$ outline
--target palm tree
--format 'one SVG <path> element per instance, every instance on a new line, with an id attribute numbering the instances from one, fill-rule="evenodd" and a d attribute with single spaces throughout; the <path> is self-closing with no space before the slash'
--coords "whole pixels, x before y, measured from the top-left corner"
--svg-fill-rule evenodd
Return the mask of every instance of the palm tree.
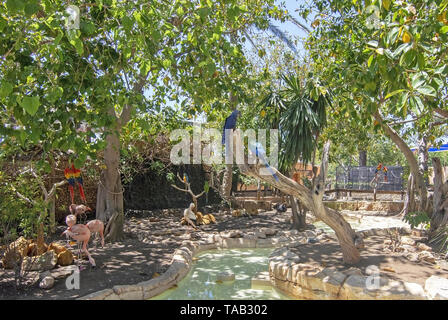
<path id="1" fill-rule="evenodd" d="M 284 86 L 279 92 L 271 92 L 258 104 L 265 108 L 270 108 L 278 111 L 278 118 L 268 119 L 270 128 L 278 128 L 280 131 L 280 141 L 279 152 L 280 156 L 279 167 L 280 171 L 289 175 L 293 173 L 297 161 L 301 159 L 304 164 L 309 163 L 314 156 L 319 135 L 326 124 L 326 109 L 330 104 L 329 95 L 324 91 L 319 91 L 319 87 L 310 81 L 305 81 L 298 75 L 281 76 Z M 305 228 L 306 224 L 306 208 L 300 205 L 294 197 L 290 196 L 290 202 L 292 210 L 293 228 L 300 230 Z"/>

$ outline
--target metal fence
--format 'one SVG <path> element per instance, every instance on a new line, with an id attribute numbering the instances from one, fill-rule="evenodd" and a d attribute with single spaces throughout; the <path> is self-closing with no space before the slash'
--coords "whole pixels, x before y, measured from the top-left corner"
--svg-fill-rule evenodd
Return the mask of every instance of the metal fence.
<path id="1" fill-rule="evenodd" d="M 375 175 L 376 167 L 365 167 L 358 166 L 354 167 L 349 167 L 346 169 L 340 167 L 336 168 L 336 175 L 335 188 L 338 189 L 363 190 L 372 190 L 373 188 L 370 183 L 374 179 Z M 392 191 L 403 191 L 403 167 L 399 166 L 392 166 L 387 168 L 387 182 L 385 180 L 383 171 L 378 172 L 378 186 L 377 190 Z"/>

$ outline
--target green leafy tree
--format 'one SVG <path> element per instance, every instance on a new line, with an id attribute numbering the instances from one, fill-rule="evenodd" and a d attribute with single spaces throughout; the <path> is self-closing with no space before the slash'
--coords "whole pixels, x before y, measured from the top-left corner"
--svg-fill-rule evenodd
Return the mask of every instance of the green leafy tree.
<path id="1" fill-rule="evenodd" d="M 20 142 L 42 143 L 46 151 L 57 149 L 75 152 L 75 166 L 81 167 L 88 157 L 97 158 L 98 150 L 102 150 L 103 171 L 100 180 L 97 197 L 97 217 L 108 222 L 108 239 L 117 240 L 123 236 L 123 193 L 119 171 L 120 155 L 120 137 L 123 130 L 138 113 L 158 111 L 169 99 L 178 103 L 189 114 L 195 114 L 229 92 L 237 92 L 240 85 L 247 83 L 246 65 L 240 40 L 230 41 L 231 37 L 246 26 L 255 24 L 260 28 L 268 28 L 267 17 L 278 16 L 279 11 L 272 1 L 167 1 L 130 1 L 98 0 L 90 3 L 42 0 L 16 0 L 3 2 L 0 6 L 1 59 L 0 70 L 2 77 L 0 96 L 2 111 L 0 132 L 4 138 Z M 79 29 L 66 29 L 67 9 L 68 4 L 78 6 L 80 13 Z M 86 124 L 89 130 L 80 130 Z"/>
<path id="2" fill-rule="evenodd" d="M 405 136 L 412 133 L 428 136 L 439 124 L 446 127 L 447 115 L 446 98 L 446 82 L 448 71 L 446 67 L 447 25 L 446 15 L 447 5 L 446 1 L 367 1 L 363 2 L 339 0 L 331 1 L 318 1 L 312 2 L 312 7 L 317 13 L 313 31 L 309 36 L 307 44 L 316 72 L 320 73 L 332 89 L 339 113 L 364 126 L 383 131 L 396 145 L 404 155 L 414 179 L 419 199 L 417 211 L 426 211 L 431 214 L 423 173 L 415 156 L 406 141 Z M 375 6 L 377 14 L 366 8 Z M 310 9 L 301 12 L 305 15 L 309 13 Z M 413 124 L 407 127 L 405 122 Z"/>

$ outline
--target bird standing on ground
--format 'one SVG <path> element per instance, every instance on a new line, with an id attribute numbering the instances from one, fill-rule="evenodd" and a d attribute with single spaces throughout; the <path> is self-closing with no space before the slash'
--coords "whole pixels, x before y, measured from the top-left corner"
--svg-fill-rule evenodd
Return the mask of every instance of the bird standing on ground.
<path id="1" fill-rule="evenodd" d="M 80 251 L 84 252 L 87 256 L 92 266 L 94 267 L 96 266 L 95 261 L 91 256 L 87 249 L 87 245 L 90 238 L 91 233 L 89 229 L 86 225 L 80 224 L 76 224 L 71 226 L 70 226 L 61 234 L 63 234 L 72 238 L 77 241 L 78 244 L 78 254 Z M 82 250 L 79 250 L 79 248 L 82 243 Z"/>
<path id="2" fill-rule="evenodd" d="M 237 118 L 241 115 L 241 112 L 237 110 L 234 110 L 229 117 L 226 118 L 223 130 L 222 138 L 222 142 L 223 146 L 226 142 L 225 139 L 226 133 L 226 129 L 235 129 L 236 127 Z"/>
<path id="3" fill-rule="evenodd" d="M 97 219 L 96 219 L 88 222 L 86 225 L 89 229 L 91 233 L 91 234 L 95 234 L 95 236 L 97 239 L 99 234 L 101 241 L 101 244 L 104 249 L 104 223 L 101 221 Z M 95 249 L 96 247 L 96 241 L 95 243 Z"/>
<path id="4" fill-rule="evenodd" d="M 277 213 L 277 214 L 279 213 L 283 213 L 287 211 L 287 209 L 286 205 L 281 203 L 278 203 L 273 206 Z"/>

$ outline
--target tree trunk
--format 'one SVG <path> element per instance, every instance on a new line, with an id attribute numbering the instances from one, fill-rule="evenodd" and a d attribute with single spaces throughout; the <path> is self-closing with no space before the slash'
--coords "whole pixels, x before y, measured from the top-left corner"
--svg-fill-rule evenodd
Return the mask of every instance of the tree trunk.
<path id="1" fill-rule="evenodd" d="M 53 196 L 51 200 L 50 199 L 49 209 L 50 227 L 50 233 L 54 233 L 56 231 L 56 227 L 55 210 L 55 199 Z"/>
<path id="2" fill-rule="evenodd" d="M 410 212 L 416 211 L 415 210 L 416 205 L 415 203 L 414 182 L 414 180 L 412 174 L 409 174 L 407 185 L 405 200 L 403 209 L 399 215 L 400 216 L 402 217 L 406 215 Z"/>
<path id="3" fill-rule="evenodd" d="M 418 206 L 417 211 L 424 211 L 427 207 L 427 189 L 424 180 L 423 175 L 421 174 L 417 160 L 413 153 L 404 140 L 400 137 L 396 131 L 391 128 L 388 124 L 384 122 L 381 116 L 377 110 L 374 114 L 375 120 L 381 125 L 385 132 L 389 137 L 397 146 L 404 155 L 409 165 L 412 176 L 413 175 L 415 187 L 418 193 L 419 197 Z"/>
<path id="4" fill-rule="evenodd" d="M 275 168 L 271 167 L 278 177 L 278 181 L 271 175 L 259 175 L 259 166 L 243 164 L 239 165 L 241 172 L 264 181 L 279 189 L 286 194 L 294 196 L 316 216 L 334 230 L 342 250 L 344 262 L 348 264 L 355 264 L 359 262 L 360 256 L 357 246 L 354 242 L 362 243 L 362 241 L 351 227 L 345 220 L 340 213 L 332 209 L 324 207 L 322 199 L 324 193 L 325 179 L 327 172 L 328 161 L 329 143 L 325 143 L 321 171 L 317 177 L 313 180 L 313 187 L 311 190 L 278 172 Z"/>
<path id="5" fill-rule="evenodd" d="M 359 153 L 359 166 L 366 166 L 367 164 L 367 151 L 365 150 L 360 150 Z"/>
<path id="6" fill-rule="evenodd" d="M 119 241 L 123 239 L 124 212 L 123 197 L 123 190 L 121 182 L 121 177 L 119 173 L 120 149 L 120 137 L 118 129 L 113 131 L 107 135 L 106 140 L 107 144 L 104 153 L 104 160 L 106 167 L 102 172 L 100 182 L 98 186 L 96 213 L 96 218 L 104 222 L 108 222 L 105 230 L 107 234 L 106 238 L 111 241 Z"/>
<path id="7" fill-rule="evenodd" d="M 418 157 L 419 169 L 420 173 L 423 177 L 426 188 L 429 184 L 428 169 L 428 146 L 427 137 L 428 136 L 424 135 L 420 138 L 418 148 Z"/>
<path id="8" fill-rule="evenodd" d="M 306 210 L 302 209 L 300 205 L 294 197 L 290 195 L 289 198 L 290 203 L 292 211 L 292 228 L 299 231 L 304 230 L 306 227 Z"/>
<path id="9" fill-rule="evenodd" d="M 445 178 L 439 158 L 433 158 L 432 162 L 434 171 L 434 184 L 433 207 L 433 211 L 430 224 L 431 228 L 431 232 L 435 231 L 441 227 L 447 224 L 448 216 L 448 201 L 447 203 L 448 195 L 448 181 L 444 182 Z"/>
<path id="10" fill-rule="evenodd" d="M 221 194 L 224 198 L 225 200 L 229 202 L 231 197 L 232 182 L 233 172 L 233 165 L 231 164 L 226 164 L 226 167 L 223 176 L 223 181 L 221 189 Z"/>

